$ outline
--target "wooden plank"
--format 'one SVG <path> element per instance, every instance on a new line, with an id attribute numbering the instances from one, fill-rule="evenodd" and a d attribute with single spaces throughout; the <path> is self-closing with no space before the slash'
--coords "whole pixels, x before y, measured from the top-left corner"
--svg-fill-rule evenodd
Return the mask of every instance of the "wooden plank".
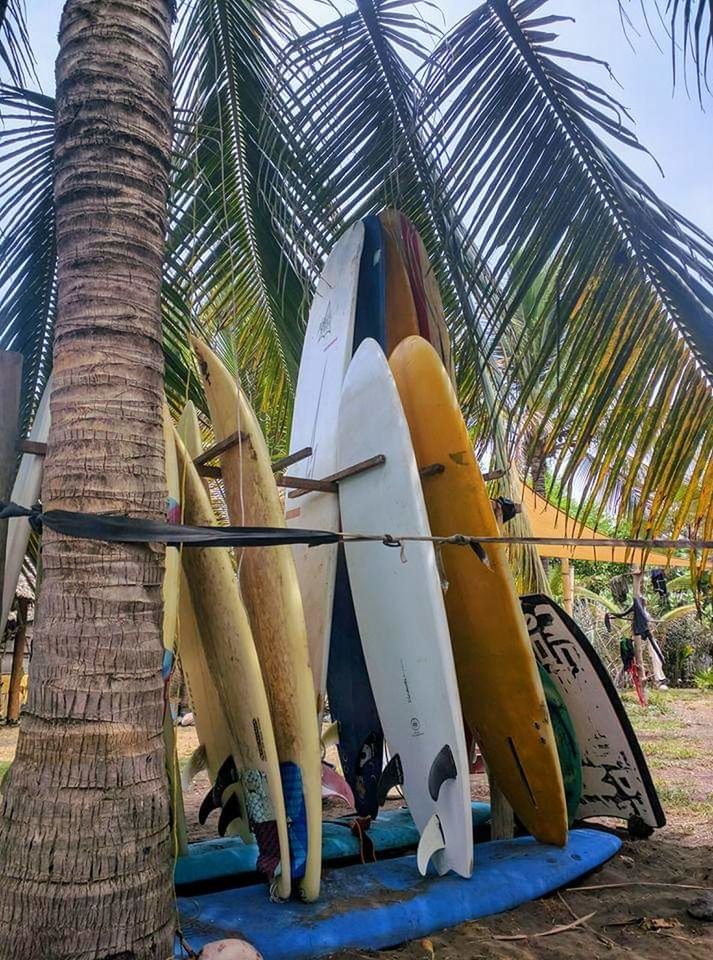
<path id="1" fill-rule="evenodd" d="M 222 440 L 214 444 L 193 460 L 196 466 L 201 466 L 208 463 L 222 453 L 240 443 L 249 440 L 248 436 L 240 431 L 236 431 Z"/>
<path id="2" fill-rule="evenodd" d="M 219 480 L 222 479 L 222 472 L 221 467 L 217 466 L 202 464 L 204 465 L 196 465 L 198 474 L 202 477 L 210 479 L 215 479 Z"/>
<path id="3" fill-rule="evenodd" d="M 293 489 L 294 492 L 289 494 L 290 497 L 297 496 L 307 492 L 313 491 L 334 493 L 338 493 L 338 486 L 336 482 L 327 479 L 321 480 L 289 476 L 276 477 L 276 484 L 280 487 Z"/>
<path id="4" fill-rule="evenodd" d="M 27 439 L 23 439 L 19 441 L 18 447 L 20 452 L 40 456 L 45 456 L 47 452 L 47 444 L 42 442 L 38 442 Z"/>
<path id="5" fill-rule="evenodd" d="M 302 480 L 299 488 L 288 494 L 289 498 L 293 499 L 303 495 L 311 489 L 320 490 L 324 490 L 327 492 L 337 492 L 336 484 L 340 481 L 374 468 L 384 464 L 386 459 L 383 454 L 378 454 L 328 476 L 318 481 L 309 481 L 320 483 L 333 483 L 336 488 L 316 487 L 308 487 L 304 485 L 304 480 Z M 290 486 L 290 484 L 284 483 L 283 486 Z M 283 480 L 288 480 L 286 476 Z M 296 478 L 288 478 L 293 480 Z"/>
<path id="6" fill-rule="evenodd" d="M 17 462 L 18 423 L 22 371 L 22 355 L 16 352 L 0 351 L 0 500 L 9 501 L 16 470 Z M 6 540 L 8 523 L 0 523 L 0 596 L 4 579 Z M 4 622 L 0 627 L 0 634 L 6 629 Z"/>
<path id="7" fill-rule="evenodd" d="M 279 472 L 286 468 L 307 458 L 312 455 L 312 447 L 305 447 L 287 456 L 277 459 L 272 462 L 272 468 L 273 472 Z"/>
<path id="8" fill-rule="evenodd" d="M 433 463 L 419 469 L 419 474 L 421 478 L 425 478 L 442 474 L 445 470 L 445 466 L 440 463 Z"/>

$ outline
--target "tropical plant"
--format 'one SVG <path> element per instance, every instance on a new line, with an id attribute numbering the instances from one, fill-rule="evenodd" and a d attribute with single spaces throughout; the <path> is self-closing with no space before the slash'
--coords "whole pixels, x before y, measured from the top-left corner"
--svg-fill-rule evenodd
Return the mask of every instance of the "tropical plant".
<path id="1" fill-rule="evenodd" d="M 563 492 L 584 468 L 583 512 L 599 511 L 614 492 L 621 505 L 617 519 L 637 534 L 713 529 L 713 430 L 711 426 L 713 241 L 661 200 L 625 165 L 618 152 L 640 149 L 622 107 L 603 89 L 563 65 L 592 58 L 560 49 L 554 30 L 561 18 L 545 10 L 545 0 L 486 0 L 444 36 L 408 0 L 363 0 L 322 24 L 307 23 L 288 0 L 182 0 L 174 33 L 174 131 L 161 303 L 167 395 L 177 409 L 188 395 L 202 401 L 186 337 L 191 329 L 202 333 L 241 377 L 276 450 L 284 448 L 307 305 L 316 274 L 338 233 L 356 219 L 389 204 L 401 207 L 421 232 L 439 283 L 455 349 L 460 397 L 480 450 L 507 471 L 504 488 L 517 496 L 516 455 L 523 437 L 551 466 Z M 96 270 L 112 225 L 100 215 L 68 223 L 74 204 L 88 203 L 100 183 L 92 162 L 68 168 L 69 126 L 54 128 L 54 110 L 62 121 L 72 90 L 60 88 L 58 103 L 25 89 L 30 71 L 21 0 L 0 0 L 0 59 L 11 83 L 0 89 L 0 112 L 11 121 L 0 133 L 0 349 L 17 348 L 26 356 L 23 419 L 27 424 L 52 363 L 52 338 L 60 381 L 48 468 L 48 496 L 102 508 L 113 490 L 112 508 L 133 509 L 142 493 L 157 512 L 157 457 L 146 459 L 151 476 L 118 477 L 115 455 L 127 438 L 110 450 L 97 411 L 106 401 L 100 377 L 89 379 L 73 441 L 68 430 L 73 385 L 64 385 L 73 363 L 94 355 L 79 326 L 70 336 L 70 298 L 63 278 L 71 228 L 95 233 L 85 282 L 105 308 Z M 146 404 L 146 442 L 158 451 L 157 317 L 151 311 L 135 337 L 130 398 Z M 57 636 L 38 626 L 37 676 L 48 678 L 32 707 L 66 719 L 67 710 L 101 711 L 85 694 L 47 699 L 75 677 L 65 660 L 52 660 Z M 157 720 L 158 661 L 154 662 L 158 608 L 135 642 L 125 676 L 142 675 L 134 736 Z M 122 902 L 122 923 L 98 912 L 101 938 L 127 928 L 126 916 L 163 932 L 165 890 L 160 829 L 151 836 L 154 885 L 143 901 Z M 73 41 L 65 18 L 61 36 L 66 69 L 92 57 L 90 16 L 118 9 L 110 0 L 69 0 Z M 131 180 L 134 228 L 148 233 L 164 226 L 163 204 L 145 192 L 165 181 L 163 140 L 154 179 L 139 183 L 107 161 L 117 180 L 116 203 Z M 50 558 L 39 614 L 59 603 L 62 583 L 82 586 L 87 575 L 58 541 L 44 546 Z M 155 16 L 126 38 L 143 37 L 142 57 L 164 56 L 167 0 L 148 0 L 139 7 Z M 97 636 L 96 607 L 87 602 L 88 616 L 62 648 L 73 663 L 93 661 L 77 644 Z M 672 0 L 669 12 L 703 39 L 703 0 Z M 141 135 L 159 133 L 148 99 L 156 88 L 136 79 Z M 81 725 L 91 749 L 103 749 L 107 716 L 92 715 L 100 723 Z M 106 335 L 119 343 L 132 318 L 122 311 L 107 316 Z M 107 488 L 90 491 L 89 467 L 107 456 Z M 112 128 L 98 123 L 93 132 L 102 162 Z M 131 282 L 118 291 L 114 304 L 150 289 Z M 158 789 L 159 758 L 150 752 L 154 772 L 137 791 Z M 128 708 L 129 695 L 101 699 L 101 710 Z M 133 801 L 130 791 L 115 799 L 122 826 Z M 93 448 L 70 462 L 83 431 Z M 54 756 L 59 743 L 47 736 L 39 758 Z M 123 409 L 105 407 L 105 422 L 113 428 Z M 58 470 L 70 469 L 68 490 L 59 491 Z M 85 132 L 86 111 L 77 108 L 76 133 Z M 155 578 L 159 582 L 158 563 L 152 559 L 141 569 Z M 700 42 L 693 57 L 700 72 L 705 60 Z M 40 910 L 27 930 L 44 929 Z M 21 752 L 17 784 L 28 768 Z M 71 194 L 83 175 L 91 186 Z M 140 65 L 127 56 L 126 75 Z M 149 956 L 148 940 L 135 953 Z M 61 202 L 53 207 L 53 180 Z"/>
<path id="2" fill-rule="evenodd" d="M 16 755 L 3 784 L 3 814 L 0 825 L 0 957 L 4 959 L 113 957 L 164 958 L 172 955 L 175 929 L 168 790 L 161 733 L 164 709 L 162 667 L 162 552 L 151 546 L 78 541 L 45 531 L 43 538 L 43 581 L 36 618 L 27 707 L 23 715 Z M 56 263 L 46 275 L 57 291 L 49 298 L 54 314 L 52 429 L 44 468 L 43 497 L 47 508 L 113 511 L 157 519 L 166 516 L 165 472 L 161 415 L 163 400 L 160 297 L 171 142 L 171 76 L 169 0 L 147 0 L 130 8 L 100 0 L 67 0 L 61 22 L 54 155 Z M 30 359 L 37 356 L 36 340 L 29 348 Z"/>

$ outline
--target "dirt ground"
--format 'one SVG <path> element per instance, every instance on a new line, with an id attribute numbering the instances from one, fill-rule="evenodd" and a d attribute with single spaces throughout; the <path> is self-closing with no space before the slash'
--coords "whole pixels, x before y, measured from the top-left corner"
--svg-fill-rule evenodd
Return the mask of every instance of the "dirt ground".
<path id="1" fill-rule="evenodd" d="M 713 695 L 695 691 L 673 691 L 653 694 L 647 712 L 627 699 L 627 708 L 641 740 L 668 819 L 668 825 L 647 841 L 624 841 L 621 852 L 612 861 L 568 889 L 500 915 L 482 921 L 466 923 L 425 940 L 414 941 L 383 952 L 350 951 L 339 955 L 339 960 L 493 960 L 509 957 L 566 960 L 572 957 L 661 960 L 674 956 L 688 960 L 709 960 L 713 955 L 713 924 L 690 918 L 686 907 L 706 889 L 713 890 Z M 209 783 L 201 774 L 184 796 L 190 839 L 213 836 L 217 819 L 214 815 L 204 828 L 197 824 L 197 809 Z M 0 726 L 0 776 L 14 754 L 17 730 Z M 178 728 L 179 758 L 184 765 L 197 744 L 194 728 Z M 479 776 L 473 778 L 473 798 L 487 799 L 487 781 Z M 553 932 L 593 913 L 587 921 L 557 932 Z M 600 889 L 577 889 L 592 886 Z"/>

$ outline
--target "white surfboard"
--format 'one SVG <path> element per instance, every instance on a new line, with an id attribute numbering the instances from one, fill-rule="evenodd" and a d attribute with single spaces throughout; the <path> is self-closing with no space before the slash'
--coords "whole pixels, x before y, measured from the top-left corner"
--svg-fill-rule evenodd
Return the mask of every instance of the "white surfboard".
<path id="1" fill-rule="evenodd" d="M 296 476 L 320 479 L 336 472 L 336 442 L 337 418 L 343 380 L 351 358 L 360 261 L 364 234 L 363 224 L 359 222 L 346 231 L 335 245 L 323 269 L 311 308 L 304 343 L 296 391 L 290 446 L 291 453 L 307 447 L 312 449 L 312 455 L 291 468 Z M 303 603 L 312 671 L 320 714 L 324 702 L 337 558 L 337 546 L 328 546 L 312 549 L 298 544 L 293 551 Z M 286 520 L 289 527 L 336 530 L 339 522 L 338 498 L 331 493 L 309 492 L 296 498 L 286 497 Z"/>
<path id="2" fill-rule="evenodd" d="M 385 787 L 401 778 L 406 799 L 421 838 L 417 856 L 419 870 L 424 873 L 430 857 L 440 875 L 451 869 L 466 877 L 472 873 L 473 849 L 469 771 L 455 668 L 434 547 L 428 542 L 406 542 L 399 550 L 379 543 L 347 543 L 344 547 L 357 619 L 373 693 L 392 756 L 382 778 Z M 396 387 L 383 352 L 374 340 L 366 339 L 355 353 L 345 380 L 339 414 L 338 451 L 341 468 L 381 453 L 386 456 L 386 464 L 340 482 L 339 497 L 343 528 L 348 532 L 431 534 L 408 427 Z"/>
<path id="3" fill-rule="evenodd" d="M 610 677 L 587 637 L 572 618 L 548 597 L 541 595 L 521 597 L 521 604 L 537 660 L 550 674 L 564 701 L 572 721 L 582 757 L 582 795 L 575 819 L 599 816 L 619 817 L 629 821 L 632 832 L 641 832 L 639 822 L 650 828 L 662 827 L 666 820 L 638 740 Z"/>
<path id="4" fill-rule="evenodd" d="M 2 618 L 0 622 L 0 630 L 4 629 L 16 592 L 31 531 L 28 521 L 24 518 L 16 518 L 8 521 L 4 578 L 2 600 Z M 43 467 L 43 456 L 25 453 L 22 457 L 10 499 L 21 506 L 30 507 L 38 500 L 41 490 Z M 45 386 L 28 439 L 40 443 L 46 443 L 49 435 L 51 382 L 51 377 Z"/>

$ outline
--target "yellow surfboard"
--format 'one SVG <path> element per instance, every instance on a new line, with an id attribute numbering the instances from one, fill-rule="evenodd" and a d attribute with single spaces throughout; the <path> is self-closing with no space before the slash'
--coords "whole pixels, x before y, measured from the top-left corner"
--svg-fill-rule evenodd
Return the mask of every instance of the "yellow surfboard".
<path id="1" fill-rule="evenodd" d="M 567 837 L 567 815 L 564 791 L 553 731 L 533 652 L 503 545 L 486 544 L 487 564 L 468 546 L 445 545 L 441 552 L 447 586 L 445 600 L 464 716 L 496 781 L 525 827 L 540 841 L 563 846 Z M 499 536 L 498 527 L 451 381 L 435 349 L 421 337 L 409 337 L 397 347 L 389 361 L 401 397 L 419 467 L 437 463 L 443 465 L 443 473 L 423 478 L 423 488 L 433 536 L 448 536 L 458 533 L 474 536 Z"/>
<path id="2" fill-rule="evenodd" d="M 304 900 L 315 900 L 319 894 L 321 867 L 321 763 L 319 729 L 314 703 L 314 682 L 310 666 L 304 615 L 292 550 L 289 546 L 245 549 L 238 558 L 240 586 L 250 620 L 271 710 L 290 823 L 295 876 L 301 876 L 300 891 Z M 192 338 L 192 345 L 197 355 L 217 443 L 239 432 L 241 440 L 221 454 L 222 475 L 229 516 L 234 525 L 284 527 L 284 515 L 262 430 L 246 397 L 216 355 L 204 343 Z"/>
<path id="3" fill-rule="evenodd" d="M 164 577 L 162 590 L 163 608 L 163 642 L 165 653 L 164 668 L 166 672 L 165 683 L 169 683 L 177 635 L 180 585 L 180 559 L 178 551 L 173 548 L 166 548 L 164 560 Z M 163 729 L 173 822 L 174 842 L 177 854 L 187 854 L 187 838 L 183 800 L 176 747 L 176 736 L 167 690 Z M 180 494 L 177 462 L 171 414 L 165 401 L 163 407 L 163 426 L 167 493 L 167 522 L 180 522 Z"/>
<path id="4" fill-rule="evenodd" d="M 232 753 L 230 735 L 217 687 L 210 673 L 188 583 L 183 569 L 179 599 L 178 639 L 176 648 L 194 717 L 195 727 L 199 743 L 205 752 L 206 767 L 213 784 L 224 761 Z M 195 459 L 203 450 L 198 418 L 194 404 L 188 400 L 177 424 L 177 431 L 191 459 Z M 229 835 L 240 834 L 246 842 L 254 842 L 247 820 L 241 818 L 230 823 L 225 831 Z M 239 784 L 224 791 L 221 802 L 226 803 L 230 793 L 237 792 L 243 811 L 246 807 Z M 175 450 L 175 441 L 171 438 Z"/>
<path id="5" fill-rule="evenodd" d="M 255 835 L 260 851 L 259 868 L 276 875 L 276 893 L 281 899 L 290 896 L 291 882 L 288 831 L 278 755 L 266 691 L 250 624 L 228 549 L 188 547 L 182 550 L 182 560 L 209 670 L 217 688 L 230 736 L 232 756 L 239 773 L 246 808 L 245 815 Z M 175 439 L 184 496 L 184 521 L 189 524 L 215 526 L 216 520 L 209 497 L 192 461 L 176 432 Z"/>

